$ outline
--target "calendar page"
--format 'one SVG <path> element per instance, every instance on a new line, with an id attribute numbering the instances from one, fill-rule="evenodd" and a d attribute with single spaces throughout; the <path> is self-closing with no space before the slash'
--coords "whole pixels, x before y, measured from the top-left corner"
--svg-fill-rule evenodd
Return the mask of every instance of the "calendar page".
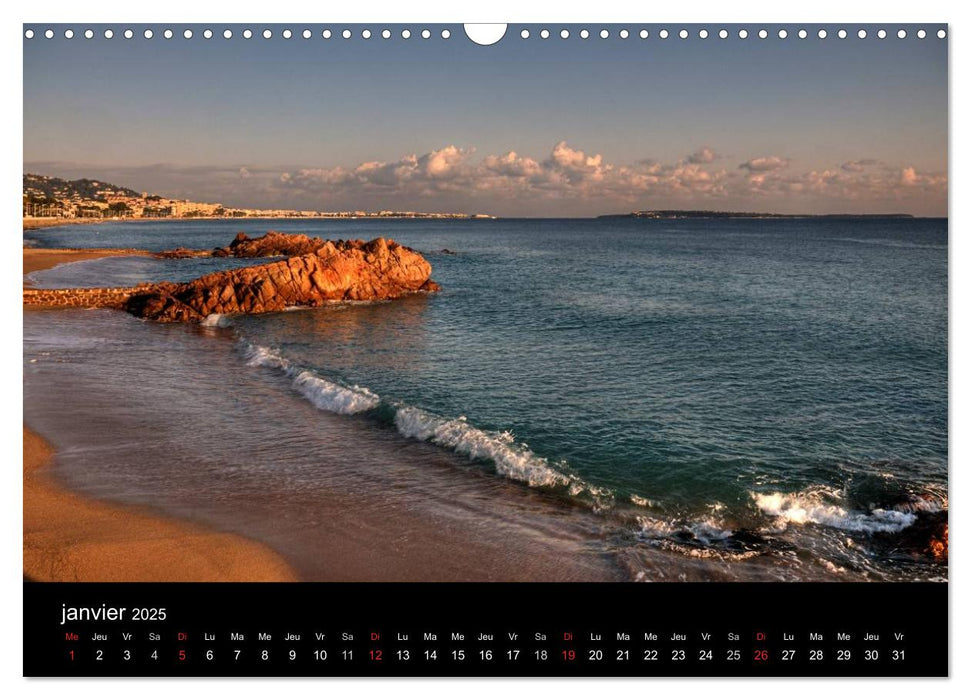
<path id="1" fill-rule="evenodd" d="M 948 676 L 948 26 L 944 24 L 326 24 L 294 22 L 270 24 L 23 24 L 23 508 L 24 676 Z"/>

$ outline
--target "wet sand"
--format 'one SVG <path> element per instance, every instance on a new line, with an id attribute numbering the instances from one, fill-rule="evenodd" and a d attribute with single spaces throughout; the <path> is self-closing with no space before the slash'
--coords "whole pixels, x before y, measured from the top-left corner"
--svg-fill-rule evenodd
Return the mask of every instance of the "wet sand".
<path id="1" fill-rule="evenodd" d="M 23 426 L 24 574 L 29 579 L 45 581 L 288 581 L 296 579 L 296 574 L 286 562 L 269 548 L 239 536 L 206 530 L 197 526 L 144 513 L 136 509 L 112 506 L 79 496 L 62 489 L 52 477 L 48 466 L 55 452 L 41 436 Z M 145 251 L 88 249 L 32 249 L 24 248 L 24 274 L 63 263 L 112 255 L 138 255 Z"/>
<path id="2" fill-rule="evenodd" d="M 23 275 L 42 270 L 47 269 L 61 264 L 112 256 L 149 256 L 150 252 L 137 249 L 67 249 L 45 248 L 25 248 L 23 250 Z"/>
<path id="3" fill-rule="evenodd" d="M 24 498 L 24 575 L 33 581 L 288 581 L 297 579 L 294 572 L 284 560 L 267 547 L 235 535 L 208 531 L 198 527 L 143 513 L 135 509 L 115 507 L 78 496 L 61 489 L 54 481 L 48 467 L 54 453 L 49 443 L 25 426 L 23 430 L 24 454 L 23 472 Z"/>

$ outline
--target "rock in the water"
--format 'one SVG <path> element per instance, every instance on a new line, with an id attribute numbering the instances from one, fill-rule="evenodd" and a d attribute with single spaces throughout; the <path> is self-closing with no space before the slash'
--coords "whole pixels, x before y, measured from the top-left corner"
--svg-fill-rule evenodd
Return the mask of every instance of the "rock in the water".
<path id="1" fill-rule="evenodd" d="M 305 245 L 303 240 L 321 242 L 312 252 L 261 265 L 212 273 L 186 283 L 159 283 L 131 296 L 126 305 L 127 310 L 137 316 L 162 322 L 199 321 L 211 314 L 260 313 L 302 306 L 317 306 L 328 301 L 351 300 L 385 300 L 420 291 L 438 291 L 438 285 L 430 280 L 431 266 L 419 253 L 392 240 L 378 238 L 371 241 L 325 241 L 299 236 L 295 246 Z M 268 234 L 260 239 L 248 239 L 243 233 L 233 242 L 239 246 L 286 234 Z"/>
<path id="2" fill-rule="evenodd" d="M 312 253 L 325 245 L 326 241 L 318 237 L 311 238 L 303 234 L 286 234 L 274 231 L 269 231 L 263 236 L 255 238 L 250 238 L 243 232 L 238 233 L 229 246 L 214 249 L 212 255 L 216 257 L 236 257 L 247 258 L 270 257 L 290 257 Z"/>
<path id="3" fill-rule="evenodd" d="M 171 250 L 161 251 L 153 254 L 153 257 L 161 259 L 182 259 L 191 258 L 212 257 L 212 252 L 208 250 L 202 250 L 190 249 L 183 247 L 179 247 Z"/>

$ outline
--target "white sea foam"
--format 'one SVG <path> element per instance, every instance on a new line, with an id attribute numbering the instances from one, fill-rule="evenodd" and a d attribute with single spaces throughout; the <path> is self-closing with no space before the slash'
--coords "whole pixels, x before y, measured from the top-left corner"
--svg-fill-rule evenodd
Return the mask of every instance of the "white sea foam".
<path id="1" fill-rule="evenodd" d="M 850 510 L 840 504 L 827 501 L 821 492 L 812 490 L 795 493 L 750 493 L 756 506 L 762 513 L 775 519 L 777 528 L 784 529 L 790 524 L 800 525 L 813 524 L 851 532 L 874 533 L 892 533 L 899 532 L 913 524 L 918 517 L 914 512 L 895 509 L 876 508 L 868 512 Z"/>
<path id="2" fill-rule="evenodd" d="M 290 363 L 277 353 L 263 346 L 246 344 L 243 354 L 249 366 L 260 366 L 287 371 L 290 367 Z"/>
<path id="3" fill-rule="evenodd" d="M 201 326 L 206 327 L 218 327 L 223 328 L 228 327 L 233 324 L 229 315 L 214 313 L 205 317 L 200 323 Z"/>
<path id="4" fill-rule="evenodd" d="M 282 371 L 291 378 L 294 389 L 311 402 L 315 407 L 329 412 L 346 415 L 358 413 L 374 409 L 380 404 L 380 397 L 365 387 L 355 385 L 347 387 L 323 378 L 311 370 L 301 369 L 274 351 L 262 346 L 246 344 L 244 354 L 248 365 L 265 367 Z"/>
<path id="5" fill-rule="evenodd" d="M 634 534 L 639 539 L 658 547 L 697 559 L 714 559 L 726 561 L 740 561 L 759 556 L 760 552 L 756 549 L 742 550 L 732 547 L 725 547 L 726 543 L 735 533 L 713 518 L 705 518 L 694 521 L 686 521 L 678 519 L 663 519 L 646 516 L 638 516 L 637 521 L 639 528 Z"/>
<path id="6" fill-rule="evenodd" d="M 647 516 L 638 516 L 637 520 L 639 527 L 638 536 L 645 539 L 667 538 L 678 537 L 686 539 L 691 538 L 704 545 L 708 545 L 728 539 L 734 534 L 732 530 L 727 528 L 721 523 L 711 518 L 705 518 L 694 521 L 684 521 L 677 519 L 670 519 L 666 520 Z"/>
<path id="7" fill-rule="evenodd" d="M 321 378 L 310 371 L 305 370 L 298 373 L 293 380 L 293 387 L 318 408 L 334 413 L 346 415 L 358 413 L 374 409 L 380 404 L 380 397 L 366 388 L 357 386 L 345 387 Z"/>
<path id="8" fill-rule="evenodd" d="M 554 486 L 569 487 L 574 480 L 550 466 L 547 460 L 534 454 L 525 446 L 516 444 L 512 435 L 507 432 L 490 433 L 469 425 L 464 416 L 454 419 L 446 419 L 414 407 L 404 406 L 397 409 L 395 417 L 395 424 L 399 432 L 407 437 L 440 445 L 472 459 L 485 459 L 493 462 L 498 472 L 504 476 L 534 486 Z"/>

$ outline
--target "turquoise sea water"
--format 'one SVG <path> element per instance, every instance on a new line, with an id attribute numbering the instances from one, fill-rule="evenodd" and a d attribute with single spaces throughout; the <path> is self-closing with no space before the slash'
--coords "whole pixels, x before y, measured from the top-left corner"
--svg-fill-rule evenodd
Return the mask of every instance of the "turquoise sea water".
<path id="1" fill-rule="evenodd" d="M 394 440 L 439 452 L 453 465 L 455 485 L 469 498 L 484 483 L 471 472 L 519 491 L 535 491 L 562 504 L 537 519 L 591 522 L 604 557 L 620 560 L 625 578 L 661 578 L 652 563 L 663 554 L 670 577 L 701 578 L 946 578 L 946 566 L 922 552 L 928 537 L 947 517 L 947 221 L 930 219 L 808 219 L 804 220 L 625 220 L 116 222 L 28 232 L 35 245 L 59 247 L 207 248 L 226 244 L 239 229 L 256 236 L 271 229 L 337 238 L 391 237 L 426 254 L 443 293 L 386 303 L 354 304 L 250 317 L 213 318 L 194 335 L 105 312 L 40 314 L 25 316 L 26 407 L 45 405 L 43 387 L 71 380 L 65 375 L 45 374 L 43 358 L 80 340 L 128 339 L 148 354 L 216 348 L 227 370 L 218 383 L 265 381 L 259 397 L 264 410 L 285 413 L 290 402 L 302 402 L 333 430 L 355 435 L 348 454 Z M 160 279 L 189 279 L 212 269 L 252 262 L 220 259 L 171 261 L 123 257 L 65 265 L 30 276 L 37 286 L 102 286 Z M 176 374 L 158 378 L 185 413 L 193 411 L 193 387 Z M 98 493 L 139 501 L 139 485 L 119 467 L 117 489 L 101 484 Z M 110 372 L 93 353 L 69 354 L 75 376 Z M 328 486 L 353 488 L 354 459 L 348 457 L 346 480 Z M 231 454 L 234 441 L 206 446 Z M 113 403 L 128 402 L 120 384 Z M 305 462 L 310 456 L 295 452 L 286 459 Z"/>

